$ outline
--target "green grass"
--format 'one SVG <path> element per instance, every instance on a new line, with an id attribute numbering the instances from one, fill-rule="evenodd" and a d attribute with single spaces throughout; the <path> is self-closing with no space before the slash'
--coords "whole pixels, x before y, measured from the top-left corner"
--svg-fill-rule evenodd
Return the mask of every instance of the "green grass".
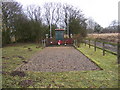
<path id="1" fill-rule="evenodd" d="M 32 80 L 33 82 L 33 84 L 27 87 L 30 88 L 101 88 L 117 88 L 118 86 L 118 69 L 117 60 L 116 56 L 109 53 L 105 53 L 107 54 L 104 56 L 102 56 L 102 52 L 99 48 L 95 53 L 94 50 L 92 47 L 89 49 L 88 46 L 84 46 L 83 43 L 80 48 L 78 48 L 80 51 L 90 58 L 102 68 L 104 70 L 84 71 L 79 71 L 61 72 L 24 72 L 28 75 L 24 77 L 14 76 L 15 77 L 8 75 L 10 74 L 4 75 L 3 76 L 3 87 L 6 88 L 6 87 L 11 88 L 16 87 L 14 88 L 19 88 L 23 87 L 19 85 L 19 81 L 20 82 L 23 80 Z M 28 50 L 22 46 L 8 47 L 3 48 L 3 56 L 10 57 L 13 55 L 20 55 L 25 57 L 27 58 L 25 59 L 30 58 L 31 55 L 41 49 L 35 49 L 36 45 L 33 44 L 29 45 L 28 43 L 27 47 L 30 47 L 34 50 L 30 52 L 28 52 Z M 3 63 L 7 63 L 7 65 L 5 64 L 2 65 L 7 67 L 2 69 L 5 71 L 6 71 L 10 72 L 15 69 L 18 65 L 16 64 L 21 64 L 22 63 L 20 59 L 16 58 L 10 58 L 10 60 L 3 60 Z M 17 51 L 14 49 L 18 49 Z M 15 64 L 13 64 L 14 62 Z"/>
<path id="2" fill-rule="evenodd" d="M 2 57 L 6 57 L 2 59 L 2 70 L 4 73 L 9 73 L 16 69 L 16 68 L 22 64 L 23 64 L 23 61 L 28 61 L 31 56 L 39 50 L 41 50 L 41 48 L 35 48 L 39 46 L 38 44 L 23 44 L 22 43 L 15 45 L 13 43 L 13 46 L 8 46 L 3 48 L 2 51 Z M 6 76 L 6 74 L 4 75 L 3 73 L 2 84 L 3 82 L 3 87 L 8 87 L 8 86 L 13 84 L 12 81 L 13 83 L 15 78 L 17 81 L 17 77 L 12 77 L 8 74 Z M 22 59 L 16 56 L 20 56 L 24 58 L 25 59 Z M 31 48 L 32 51 L 29 51 L 28 48 Z"/>
<path id="3" fill-rule="evenodd" d="M 105 51 L 112 54 L 117 55 L 117 52 L 110 51 L 109 49 L 105 49 Z M 103 50 L 103 48 L 102 47 L 96 46 L 96 48 Z M 94 45 L 90 44 L 90 46 L 95 47 Z M 88 43 L 87 45 L 89 45 Z"/>
<path id="4" fill-rule="evenodd" d="M 2 50 L 2 57 L 8 58 L 10 59 L 3 59 L 2 61 L 3 67 L 3 71 L 11 71 L 17 67 L 19 65 L 23 63 L 22 61 L 27 61 L 29 59 L 32 54 L 41 49 L 42 48 L 39 49 L 35 47 L 39 45 L 33 44 L 22 44 L 18 45 L 20 44 L 12 46 L 4 47 Z M 20 58 L 16 56 L 21 56 L 26 59 L 23 60 Z M 33 51 L 29 51 L 28 48 L 31 48 L 32 50 Z"/>

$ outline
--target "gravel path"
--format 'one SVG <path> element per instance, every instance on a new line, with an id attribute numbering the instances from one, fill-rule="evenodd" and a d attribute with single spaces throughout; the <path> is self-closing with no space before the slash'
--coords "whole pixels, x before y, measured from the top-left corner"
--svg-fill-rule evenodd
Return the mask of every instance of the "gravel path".
<path id="1" fill-rule="evenodd" d="M 65 46 L 67 47 L 47 47 L 38 53 L 32 58 L 31 58 L 29 62 L 21 67 L 20 70 L 25 71 L 33 71 L 48 72 L 56 72 L 69 71 L 73 71 L 88 70 L 100 70 L 98 66 L 97 66 L 81 53 L 73 47 L 69 47 Z"/>

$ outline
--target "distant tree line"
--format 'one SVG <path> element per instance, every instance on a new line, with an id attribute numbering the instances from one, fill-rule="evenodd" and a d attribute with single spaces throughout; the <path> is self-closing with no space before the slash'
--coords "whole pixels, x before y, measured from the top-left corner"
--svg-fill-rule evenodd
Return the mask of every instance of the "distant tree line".
<path id="1" fill-rule="evenodd" d="M 113 20 L 110 25 L 102 30 L 101 33 L 118 33 L 118 21 L 114 20 Z"/>
<path id="2" fill-rule="evenodd" d="M 109 26 L 105 28 L 102 27 L 92 19 L 90 17 L 87 21 L 87 32 L 90 33 L 118 33 L 118 21 L 116 20 L 112 21 L 110 25 Z"/>

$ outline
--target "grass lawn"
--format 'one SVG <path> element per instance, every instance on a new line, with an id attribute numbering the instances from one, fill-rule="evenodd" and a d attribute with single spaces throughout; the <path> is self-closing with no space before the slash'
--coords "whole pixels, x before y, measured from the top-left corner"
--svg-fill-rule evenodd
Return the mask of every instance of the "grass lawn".
<path id="1" fill-rule="evenodd" d="M 104 56 L 102 56 L 102 52 L 99 48 L 95 53 L 94 50 L 92 47 L 89 49 L 88 46 L 81 45 L 81 48 L 78 48 L 79 50 L 91 59 L 100 66 L 103 70 L 95 71 L 80 71 L 62 72 L 25 72 L 27 75 L 24 77 L 15 76 L 11 76 L 9 73 L 21 64 L 23 60 L 21 58 L 15 57 L 13 56 L 21 56 L 25 58 L 25 60 L 26 60 L 39 50 L 41 50 L 41 48 L 36 48 L 37 45 L 33 44 L 24 44 L 26 45 L 12 46 L 4 47 L 2 51 L 3 55 L 3 57 L 7 57 L 2 60 L 3 72 L 4 70 L 3 77 L 3 88 L 20 88 L 22 87 L 27 88 L 25 87 L 32 88 L 118 88 L 118 71 L 117 58 L 116 56 L 109 53 L 105 53 L 107 54 Z M 32 51 L 28 51 L 28 47 L 32 49 Z"/>

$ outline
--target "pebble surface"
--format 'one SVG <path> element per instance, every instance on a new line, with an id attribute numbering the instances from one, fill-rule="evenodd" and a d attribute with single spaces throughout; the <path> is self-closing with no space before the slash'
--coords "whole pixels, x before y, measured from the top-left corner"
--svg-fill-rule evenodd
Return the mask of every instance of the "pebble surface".
<path id="1" fill-rule="evenodd" d="M 19 68 L 20 70 L 25 71 L 33 71 L 48 72 L 56 72 L 71 71 L 82 71 L 87 70 L 85 71 L 90 70 L 99 70 L 101 69 L 97 66 L 89 59 L 73 47 L 69 46 L 70 47 L 66 46 L 64 48 L 64 46 L 62 47 L 47 47 L 43 49 L 43 50 L 39 52 L 30 59 L 28 63 Z"/>

